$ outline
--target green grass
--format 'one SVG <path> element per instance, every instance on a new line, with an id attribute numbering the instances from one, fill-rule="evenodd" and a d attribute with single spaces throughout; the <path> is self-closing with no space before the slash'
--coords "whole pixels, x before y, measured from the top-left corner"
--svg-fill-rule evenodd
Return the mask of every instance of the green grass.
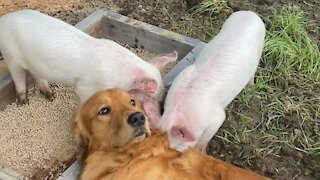
<path id="1" fill-rule="evenodd" d="M 270 89 L 274 90 L 266 92 L 268 98 L 266 108 L 262 109 L 266 117 L 265 124 L 267 134 L 272 134 L 275 136 L 269 136 L 269 140 L 278 144 L 285 144 L 302 152 L 312 154 L 320 154 L 319 132 L 312 133 L 317 120 L 315 119 L 319 118 L 320 104 L 320 99 L 316 94 L 312 94 L 313 85 L 319 84 L 320 68 L 320 53 L 319 48 L 316 44 L 310 37 L 308 33 L 308 29 L 307 14 L 294 6 L 284 6 L 281 10 L 274 12 L 273 19 L 267 32 L 264 54 L 262 65 L 264 68 L 259 71 L 257 75 L 266 77 L 264 81 L 258 80 L 258 85 L 261 84 L 265 85 L 267 80 Z M 294 122 L 287 122 L 288 118 L 294 119 Z"/>
<path id="2" fill-rule="evenodd" d="M 211 16 L 215 14 L 218 14 L 227 10 L 231 10 L 230 9 L 227 4 L 227 1 L 225 0 L 203 0 L 201 3 L 195 6 L 190 10 L 193 11 L 193 14 L 198 14 L 207 13 Z"/>
<path id="3" fill-rule="evenodd" d="M 302 11 L 298 8 L 293 6 L 285 6 L 282 10 L 275 13 L 274 18 L 267 33 L 266 39 L 267 39 L 265 46 L 265 61 L 266 67 L 273 70 L 286 76 L 297 76 L 307 77 L 310 79 L 318 80 L 320 75 L 320 53 L 319 48 L 316 43 L 312 41 L 312 40 L 309 36 L 307 28 L 307 14 Z"/>

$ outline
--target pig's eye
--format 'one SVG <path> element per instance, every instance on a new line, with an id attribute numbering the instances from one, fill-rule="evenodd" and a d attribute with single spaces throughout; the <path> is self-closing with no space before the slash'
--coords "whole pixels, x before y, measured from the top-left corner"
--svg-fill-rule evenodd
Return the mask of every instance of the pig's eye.
<path id="1" fill-rule="evenodd" d="M 130 103 L 132 106 L 136 106 L 136 103 L 134 99 L 132 99 L 131 98 Z"/>
<path id="2" fill-rule="evenodd" d="M 103 109 L 102 107 L 98 113 L 98 115 L 104 116 L 102 115 L 107 115 L 111 112 L 111 108 L 109 107 L 103 107 Z"/>

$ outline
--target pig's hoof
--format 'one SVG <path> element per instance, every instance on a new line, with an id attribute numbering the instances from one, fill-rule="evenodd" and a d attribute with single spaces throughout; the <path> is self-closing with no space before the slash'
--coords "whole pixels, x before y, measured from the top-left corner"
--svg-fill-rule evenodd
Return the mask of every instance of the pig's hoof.
<path id="1" fill-rule="evenodd" d="M 255 83 L 251 81 L 246 84 L 246 88 L 250 88 L 254 86 L 255 84 Z"/>
<path id="2" fill-rule="evenodd" d="M 28 105 L 29 103 L 29 99 L 28 98 L 24 98 L 22 99 L 18 98 L 17 105 L 19 106 Z"/>
<path id="3" fill-rule="evenodd" d="M 53 92 L 41 92 L 47 100 L 51 102 L 55 99 L 54 94 Z"/>
<path id="4" fill-rule="evenodd" d="M 246 85 L 246 88 L 249 88 L 254 86 L 255 85 L 254 80 L 254 76 L 253 76 Z"/>

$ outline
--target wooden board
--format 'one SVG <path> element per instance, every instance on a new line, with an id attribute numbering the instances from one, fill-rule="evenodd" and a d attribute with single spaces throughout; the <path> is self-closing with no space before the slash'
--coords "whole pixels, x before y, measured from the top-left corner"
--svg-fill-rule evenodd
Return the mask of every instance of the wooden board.
<path id="1" fill-rule="evenodd" d="M 77 162 L 79 161 L 75 161 L 60 177 L 59 176 L 57 180 L 77 180 L 77 178 L 80 172 L 80 168 L 81 168 L 79 163 Z"/>
<path id="2" fill-rule="evenodd" d="M 7 73 L 0 76 L 0 111 L 6 108 L 7 105 L 13 102 L 16 98 L 16 94 L 14 84 L 9 73 Z M 32 76 L 28 75 L 27 78 L 27 79 L 28 88 L 31 88 L 34 83 L 33 80 Z"/>
<path id="3" fill-rule="evenodd" d="M 75 27 L 83 31 L 92 36 L 97 38 L 101 38 L 102 34 L 101 27 L 101 19 L 104 15 L 105 14 L 104 11 L 100 10 L 98 10 L 96 11 L 75 25 Z"/>
<path id="4" fill-rule="evenodd" d="M 188 66 L 194 63 L 196 58 L 199 54 L 205 45 L 207 43 L 200 42 L 202 43 L 198 43 L 196 47 L 195 47 L 180 61 L 178 63 L 163 79 L 164 85 L 167 88 L 169 88 L 175 77 L 183 70 Z"/>
<path id="5" fill-rule="evenodd" d="M 6 108 L 7 104 L 9 104 L 14 101 L 15 97 L 15 90 L 14 85 L 9 74 L 8 73 L 3 75 L 0 78 L 0 110 L 2 110 Z"/>
<path id="6" fill-rule="evenodd" d="M 195 39 L 184 36 L 149 24 L 123 16 L 119 14 L 108 11 L 107 10 L 101 20 L 102 36 L 106 37 L 122 43 L 125 43 L 132 47 L 138 48 L 145 49 L 150 52 L 157 54 L 162 54 L 174 51 L 175 49 L 178 53 L 178 60 L 180 60 L 188 54 L 198 43 L 203 43 L 199 40 Z"/>
<path id="7" fill-rule="evenodd" d="M 10 77 L 8 69 L 4 61 L 1 58 L 0 63 L 0 110 L 3 110 L 6 106 L 6 105 L 10 103 L 14 100 L 15 96 L 15 92 L 13 84 L 11 81 L 11 77 Z"/>
<path id="8" fill-rule="evenodd" d="M 19 180 L 24 178 L 25 177 L 20 174 L 10 169 L 3 167 L 0 166 L 0 180 Z"/>
<path id="9" fill-rule="evenodd" d="M 0 78 L 3 74 L 4 75 L 8 73 L 8 69 L 4 61 L 0 59 Z"/>

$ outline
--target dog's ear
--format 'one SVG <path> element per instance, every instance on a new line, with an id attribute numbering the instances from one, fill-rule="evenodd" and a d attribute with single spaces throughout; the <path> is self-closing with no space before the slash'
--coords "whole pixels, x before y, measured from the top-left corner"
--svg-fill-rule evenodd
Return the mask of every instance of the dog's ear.
<path id="1" fill-rule="evenodd" d="M 79 109 L 74 112 L 72 120 L 73 119 L 72 129 L 73 135 L 78 146 L 80 150 L 80 151 L 79 155 L 81 159 L 85 158 L 86 154 L 87 155 L 89 143 L 90 143 L 90 139 L 89 134 L 86 129 L 85 129 L 81 120 L 81 113 L 80 109 Z"/>

